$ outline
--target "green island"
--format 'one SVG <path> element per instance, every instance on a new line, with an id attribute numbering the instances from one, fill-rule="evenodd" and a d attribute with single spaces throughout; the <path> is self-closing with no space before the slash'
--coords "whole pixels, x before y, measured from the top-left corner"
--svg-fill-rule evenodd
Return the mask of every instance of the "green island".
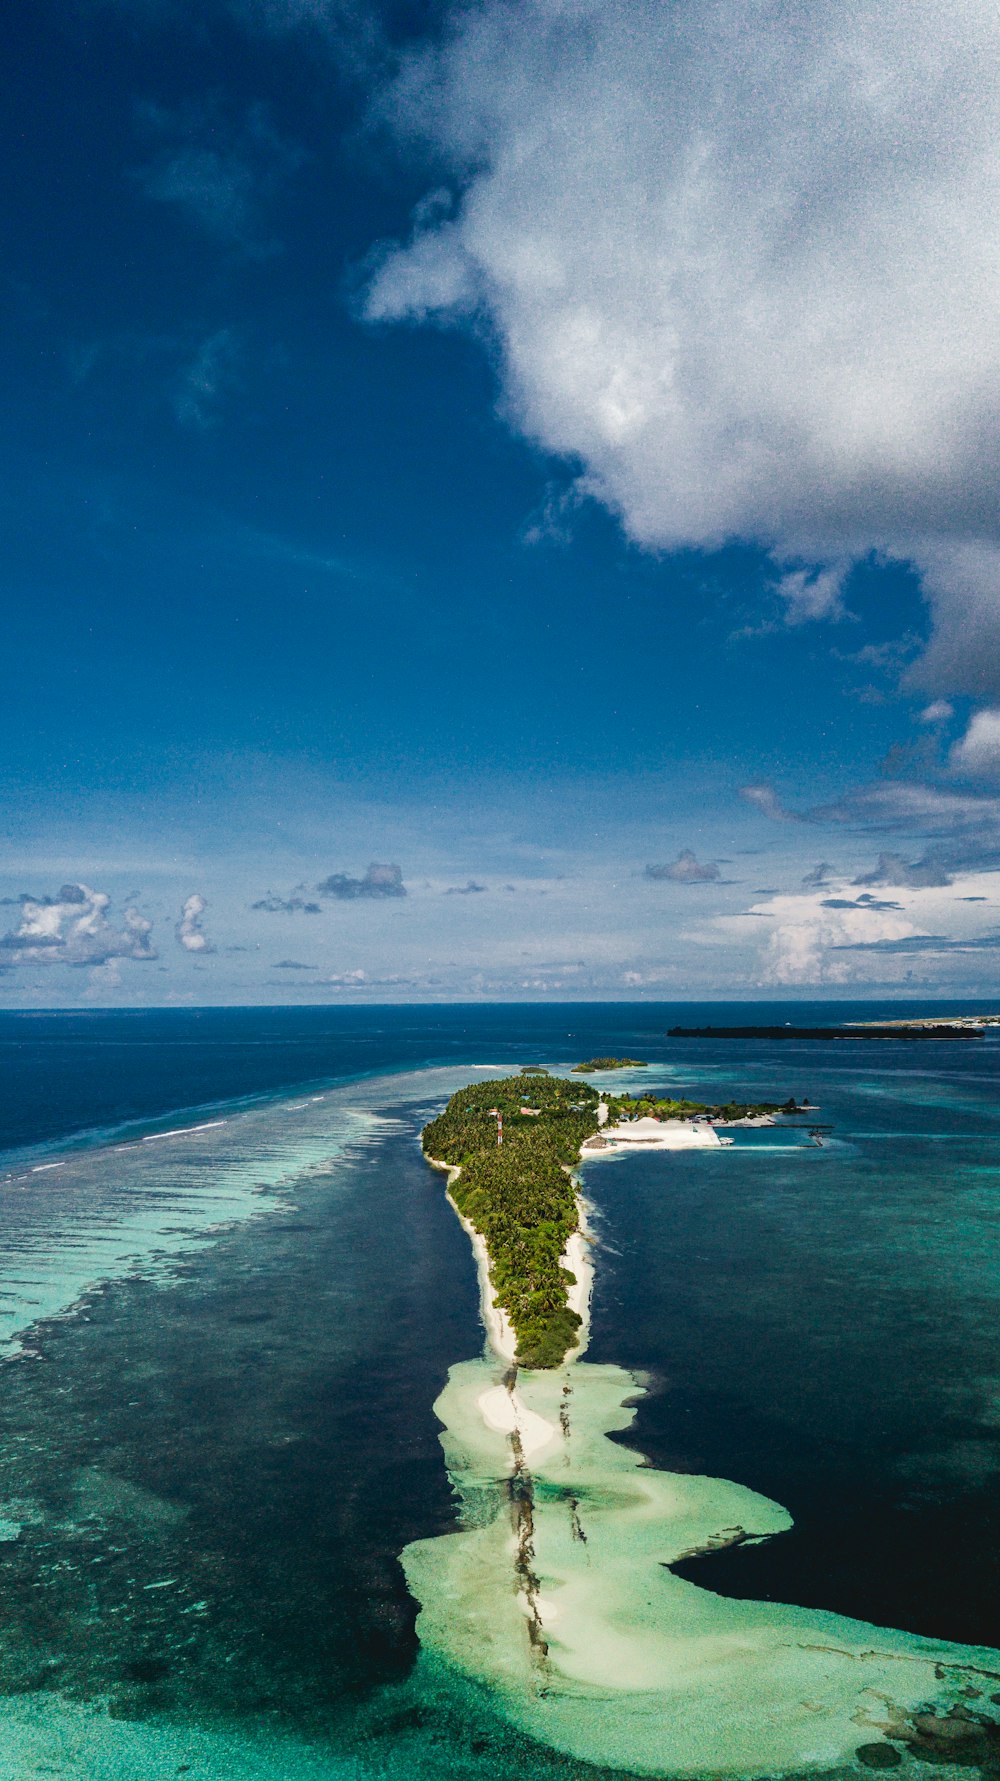
<path id="1" fill-rule="evenodd" d="M 647 1068 L 645 1061 L 632 1058 L 604 1057 L 596 1057 L 573 1066 L 572 1073 L 588 1073 L 594 1071 L 603 1071 L 627 1068 Z"/>
<path id="2" fill-rule="evenodd" d="M 784 1103 L 727 1103 L 718 1107 L 683 1099 L 602 1095 L 588 1084 L 523 1070 L 518 1075 L 471 1084 L 453 1095 L 443 1113 L 423 1128 L 422 1147 L 429 1162 L 449 1170 L 449 1192 L 460 1214 L 481 1234 L 488 1252 L 495 1305 L 504 1309 L 517 1340 L 517 1364 L 534 1369 L 558 1368 L 577 1339 L 581 1319 L 568 1303 L 568 1290 L 576 1278 L 562 1262 L 568 1241 L 581 1223 L 573 1172 L 579 1161 L 581 1145 L 601 1129 L 601 1102 L 607 1107 L 607 1125 L 646 1116 L 662 1120 L 706 1116 L 718 1122 L 801 1111 L 792 1097 Z"/>
<path id="3" fill-rule="evenodd" d="M 572 1175 L 583 1141 L 598 1129 L 599 1092 L 585 1084 L 533 1073 L 475 1083 L 455 1094 L 442 1114 L 423 1129 L 422 1144 L 428 1158 L 451 1169 L 450 1193 L 460 1213 L 481 1233 L 488 1250 L 496 1303 L 505 1310 L 517 1338 L 517 1362 L 529 1368 L 557 1368 L 576 1340 L 581 1318 L 567 1304 L 567 1289 L 575 1279 L 561 1261 L 569 1237 L 579 1226 L 579 1213 Z M 503 1121 L 503 1144 L 498 1144 L 498 1113 Z"/>

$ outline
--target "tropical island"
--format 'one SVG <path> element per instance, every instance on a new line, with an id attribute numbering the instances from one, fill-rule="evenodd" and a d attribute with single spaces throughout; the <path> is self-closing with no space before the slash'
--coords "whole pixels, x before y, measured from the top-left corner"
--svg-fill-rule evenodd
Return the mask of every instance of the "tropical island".
<path id="1" fill-rule="evenodd" d="M 515 1076 L 471 1084 L 452 1096 L 444 1112 L 422 1130 L 422 1147 L 429 1162 L 448 1171 L 450 1198 L 472 1237 L 484 1246 L 479 1258 L 488 1275 L 488 1308 L 503 1314 L 514 1336 L 514 1362 L 530 1369 L 557 1368 L 577 1342 L 582 1319 L 572 1302 L 585 1254 L 580 1203 L 573 1171 L 583 1156 L 614 1149 L 623 1131 L 643 1142 L 674 1148 L 680 1140 L 717 1145 L 716 1124 L 765 1120 L 806 1110 L 790 1098 L 784 1102 L 706 1104 L 687 1099 L 601 1095 L 588 1084 L 526 1070 Z"/>
<path id="2" fill-rule="evenodd" d="M 647 1067 L 645 1060 L 630 1058 L 606 1057 L 597 1057 L 582 1062 L 572 1067 L 572 1074 L 616 1070 L 627 1068 L 643 1068 Z"/>
<path id="3" fill-rule="evenodd" d="M 533 1073 L 473 1084 L 453 1095 L 444 1113 L 425 1127 L 421 1139 L 428 1159 L 449 1169 L 449 1192 L 458 1212 L 485 1241 L 495 1303 L 505 1312 L 516 1337 L 518 1363 L 531 1368 L 557 1368 L 576 1341 L 581 1318 L 569 1305 L 568 1292 L 576 1278 L 563 1261 L 570 1237 L 579 1229 L 580 1215 L 572 1172 L 584 1140 L 598 1129 L 600 1096 L 591 1086 Z"/>
<path id="4" fill-rule="evenodd" d="M 976 1017 L 967 1019 L 929 1020 L 904 1020 L 876 1023 L 845 1023 L 839 1026 L 794 1026 L 789 1023 L 771 1026 L 677 1027 L 669 1029 L 667 1037 L 684 1039 L 743 1040 L 753 1039 L 831 1041 L 860 1040 L 942 1040 L 983 1038 L 985 1026 L 997 1017 Z"/>

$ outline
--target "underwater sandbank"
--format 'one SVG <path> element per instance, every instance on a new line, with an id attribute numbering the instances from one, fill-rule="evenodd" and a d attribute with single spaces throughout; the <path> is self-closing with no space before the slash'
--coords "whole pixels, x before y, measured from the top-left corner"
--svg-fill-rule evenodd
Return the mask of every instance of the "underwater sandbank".
<path id="1" fill-rule="evenodd" d="M 580 1341 L 560 1368 L 532 1372 L 513 1365 L 514 1335 L 493 1301 L 486 1243 L 462 1220 L 473 1241 L 487 1341 L 484 1356 L 455 1365 L 435 1406 L 448 1470 L 460 1504 L 458 1530 L 409 1545 L 401 1555 L 408 1584 L 420 1605 L 417 1627 L 425 1663 L 442 1663 L 481 1685 L 516 1727 L 579 1760 L 656 1776 L 775 1775 L 896 1765 L 902 1751 L 970 1762 L 999 1717 L 990 1697 L 1000 1693 L 1000 1652 L 905 1634 L 823 1611 L 721 1598 L 676 1575 L 669 1567 L 702 1551 L 775 1537 L 792 1526 L 786 1509 L 742 1485 L 721 1479 L 660 1472 L 612 1437 L 628 1430 L 645 1387 L 626 1368 L 585 1362 L 593 1271 L 592 1231 L 585 1230 L 569 1264 L 579 1279 Z"/>

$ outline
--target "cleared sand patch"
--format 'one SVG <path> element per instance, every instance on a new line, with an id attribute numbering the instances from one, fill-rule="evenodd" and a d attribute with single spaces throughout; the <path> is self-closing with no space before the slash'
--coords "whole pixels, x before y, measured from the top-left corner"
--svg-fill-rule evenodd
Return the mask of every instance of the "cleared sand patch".
<path id="1" fill-rule="evenodd" d="M 578 1759 L 657 1775 L 758 1774 L 836 1767 L 890 1723 L 904 1725 L 923 1709 L 942 1714 L 963 1700 L 961 1690 L 973 1682 L 985 1696 L 991 1685 L 980 1672 L 1000 1677 L 1000 1654 L 886 1630 L 828 1613 L 775 1604 L 728 1601 L 675 1576 L 668 1567 L 683 1554 L 736 1537 L 775 1535 L 791 1524 L 784 1508 L 725 1480 L 660 1473 L 608 1436 L 629 1427 L 641 1386 L 625 1369 L 582 1362 L 551 1373 L 519 1374 L 518 1391 L 526 1413 L 554 1430 L 531 1459 L 530 1600 L 516 1586 L 516 1563 L 526 1561 L 511 1515 L 508 1430 L 483 1417 L 483 1400 L 509 1396 L 486 1358 L 454 1366 L 436 1407 L 449 1471 L 463 1501 L 462 1531 L 411 1545 L 402 1555 L 408 1584 L 422 1606 L 417 1629 L 424 1648 L 488 1687 L 513 1723 Z"/>
<path id="2" fill-rule="evenodd" d="M 815 1610 L 723 1599 L 672 1573 L 671 1564 L 702 1549 L 779 1534 L 792 1524 L 782 1506 L 727 1480 L 659 1472 L 610 1437 L 630 1427 L 642 1382 L 624 1369 L 579 1360 L 586 1346 L 593 1272 L 592 1247 L 582 1202 L 582 1229 L 570 1239 L 565 1261 L 577 1277 L 570 1301 L 584 1319 L 579 1346 L 558 1371 L 510 1373 L 514 1335 L 493 1305 L 486 1247 L 465 1220 L 478 1262 L 488 1353 L 453 1367 L 436 1407 L 449 1472 L 463 1507 L 458 1531 L 408 1546 L 402 1556 L 407 1582 L 421 1606 L 417 1626 L 426 1664 L 440 1663 L 481 1684 L 516 1726 L 578 1760 L 659 1776 L 776 1775 L 854 1766 L 858 1748 L 877 1746 L 894 1761 L 887 1735 L 904 1744 L 942 1723 L 948 1736 L 965 1734 L 964 1720 L 971 1686 L 978 1704 L 1000 1688 L 1000 1652 L 921 1638 Z M 671 1122 L 658 1149 L 718 1144 L 712 1127 Z"/>

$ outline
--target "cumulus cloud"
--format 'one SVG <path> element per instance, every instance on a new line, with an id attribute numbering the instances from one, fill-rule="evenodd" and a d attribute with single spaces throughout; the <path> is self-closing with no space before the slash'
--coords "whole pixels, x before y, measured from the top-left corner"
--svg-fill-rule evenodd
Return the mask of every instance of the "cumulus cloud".
<path id="1" fill-rule="evenodd" d="M 955 874 L 955 881 L 890 859 L 879 863 L 897 889 L 892 899 L 861 891 L 839 879 L 832 888 L 779 894 L 743 912 L 761 923 L 748 931 L 736 916 L 715 916 L 702 937 L 722 934 L 752 944 L 758 983 L 792 986 L 903 983 L 909 974 L 906 960 L 926 955 L 929 970 L 936 956 L 986 955 L 998 949 L 997 918 L 1000 907 L 1000 873 L 994 870 Z"/>
<path id="2" fill-rule="evenodd" d="M 1000 546 L 994 537 L 938 541 L 923 544 L 917 553 L 924 587 L 934 618 L 934 630 L 925 656 L 910 669 L 906 682 L 914 688 L 926 686 L 995 701 L 1000 700 Z M 986 436 L 983 443 L 984 457 L 995 475 L 996 454 Z M 989 532 L 988 520 L 981 529 Z"/>
<path id="3" fill-rule="evenodd" d="M 939 699 L 932 702 L 919 713 L 919 722 L 934 726 L 946 723 L 954 716 L 954 708 L 948 700 Z"/>
<path id="4" fill-rule="evenodd" d="M 731 538 L 753 539 L 775 553 L 790 618 L 840 617 L 842 568 L 875 550 L 916 564 L 933 607 L 937 631 L 923 673 L 947 690 L 1000 691 L 1000 515 L 995 498 L 1000 448 L 1000 332 L 995 325 L 1000 232 L 999 14 L 991 0 L 853 0 L 790 0 L 785 6 L 684 0 L 488 0 L 461 10 L 443 45 L 411 58 L 384 102 L 383 118 L 429 142 L 458 194 L 453 207 L 419 212 L 409 241 L 384 247 L 366 292 L 370 321 L 474 319 L 497 343 L 506 415 L 533 442 L 582 466 L 581 487 L 617 514 L 630 538 L 652 548 L 714 547 Z"/>
<path id="5" fill-rule="evenodd" d="M 721 876 L 719 864 L 713 861 L 699 862 L 694 852 L 688 848 L 681 851 L 673 862 L 666 864 L 647 864 L 643 873 L 647 879 L 683 883 L 717 882 Z"/>
<path id="6" fill-rule="evenodd" d="M 954 772 L 964 777 L 1000 779 L 1000 709 L 987 708 L 973 714 L 965 734 L 954 746 L 950 755 L 950 764 Z"/>
<path id="7" fill-rule="evenodd" d="M 840 955 L 856 943 L 884 939 L 899 940 L 913 933 L 913 923 L 905 912 L 875 910 L 829 899 L 820 899 L 814 894 L 777 897 L 765 912 L 772 922 L 759 956 L 762 981 L 779 985 L 844 984 L 864 974 L 863 967 Z"/>
<path id="8" fill-rule="evenodd" d="M 325 977 L 322 981 L 326 984 L 339 989 L 360 991 L 381 988 L 391 988 L 410 989 L 418 987 L 428 987 L 434 980 L 413 978 L 402 975 L 371 976 L 362 968 Z"/>
<path id="9" fill-rule="evenodd" d="M 182 907 L 181 916 L 175 928 L 175 935 L 178 942 L 184 950 L 190 953 L 203 954 L 214 951 L 203 928 L 203 916 L 207 906 L 206 899 L 198 893 L 193 893 L 185 901 Z"/>
<path id="10" fill-rule="evenodd" d="M 776 592 L 785 603 L 785 622 L 792 626 L 822 619 L 830 621 L 839 620 L 848 616 L 843 600 L 843 588 L 846 577 L 846 568 L 840 566 L 826 569 L 797 569 L 785 573 L 777 583 Z"/>
<path id="11" fill-rule="evenodd" d="M 865 980 L 871 975 L 861 958 L 850 957 L 861 947 L 880 940 L 899 942 L 913 935 L 916 925 L 909 912 L 899 906 L 884 908 L 861 904 L 848 896 L 828 898 L 816 892 L 784 893 L 745 913 L 766 919 L 765 935 L 756 953 L 759 982 L 781 986 L 839 984 Z M 734 917 L 719 917 L 712 925 L 731 936 L 741 932 Z"/>
<path id="12" fill-rule="evenodd" d="M 361 879 L 342 873 L 331 874 L 315 887 L 318 894 L 323 897 L 339 900 L 400 898 L 407 894 L 403 881 L 401 869 L 398 864 L 372 862 Z"/>
<path id="13" fill-rule="evenodd" d="M 110 897 L 79 882 L 63 885 L 54 896 L 24 896 L 19 899 L 20 923 L 0 938 L 0 968 L 33 965 L 101 966 L 116 959 L 151 960 L 157 956 L 150 939 L 153 924 L 131 905 L 125 909 L 120 927 L 116 928 L 109 917 Z"/>
<path id="14" fill-rule="evenodd" d="M 300 913 L 317 914 L 321 913 L 321 905 L 307 898 L 304 885 L 296 886 L 286 897 L 270 891 L 265 896 L 252 903 L 250 907 L 253 911 L 273 913 Z"/>

